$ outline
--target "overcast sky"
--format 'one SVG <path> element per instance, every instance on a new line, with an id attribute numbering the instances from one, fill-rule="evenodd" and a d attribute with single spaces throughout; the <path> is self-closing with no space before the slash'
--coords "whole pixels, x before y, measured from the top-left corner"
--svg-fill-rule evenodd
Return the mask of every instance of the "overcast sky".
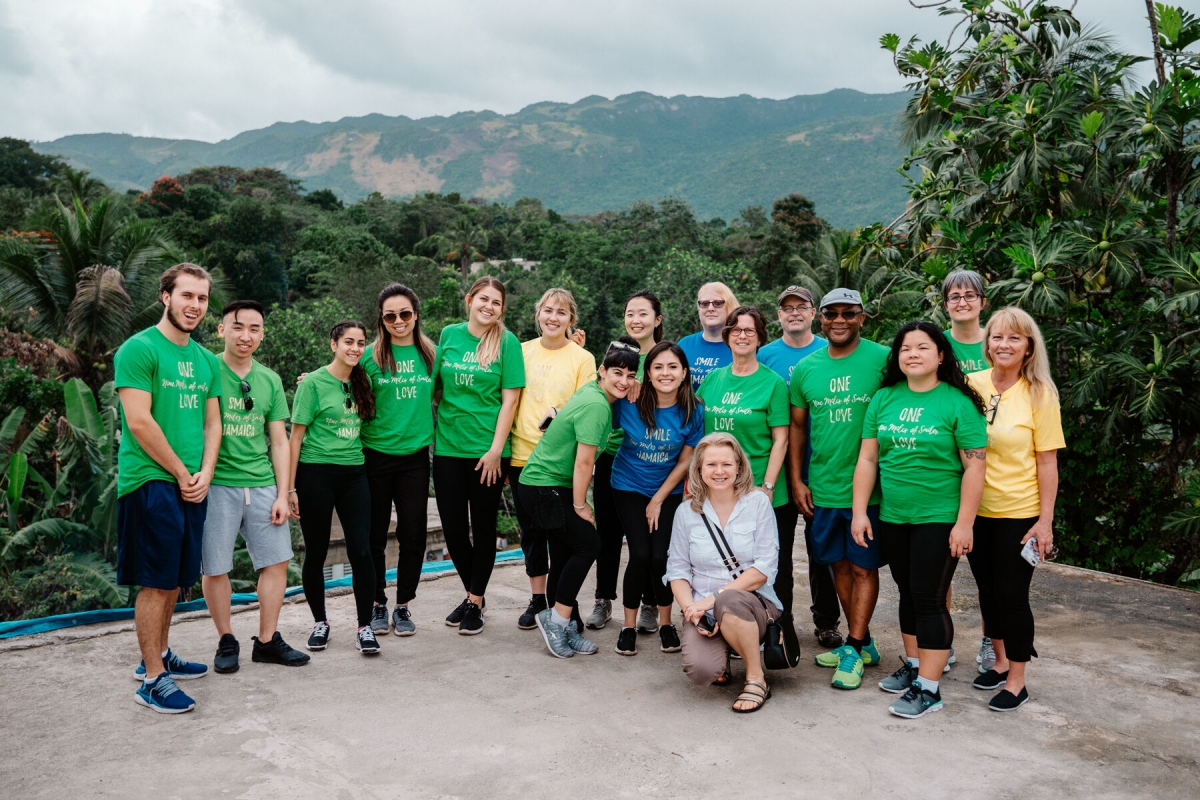
<path id="1" fill-rule="evenodd" d="M 904 87 L 876 42 L 883 32 L 944 37 L 949 25 L 932 10 L 917 11 L 905 0 L 558 0 L 391 0 L 0 0 L 0 135 L 47 141 L 71 133 L 112 132 L 214 141 L 279 121 L 323 121 L 371 113 L 416 117 L 486 109 L 508 114 L 540 100 L 572 102 L 590 95 L 614 96 L 636 90 L 669 95 L 787 97 L 849 87 L 866 92 L 894 92 Z M 1148 54 L 1144 0 L 1078 0 L 1077 16 L 1111 30 L 1127 50 Z"/>

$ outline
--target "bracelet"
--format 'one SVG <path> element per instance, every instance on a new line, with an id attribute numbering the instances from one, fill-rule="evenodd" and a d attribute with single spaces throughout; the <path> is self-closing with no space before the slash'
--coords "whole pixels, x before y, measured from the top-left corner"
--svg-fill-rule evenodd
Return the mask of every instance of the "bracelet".
<path id="1" fill-rule="evenodd" d="M 576 505 L 572 502 L 573 508 L 574 508 L 578 510 L 582 509 L 587 508 L 587 504 L 581 505 Z"/>
<path id="2" fill-rule="evenodd" d="M 289 494 L 297 494 L 297 490 L 295 489 L 290 489 L 288 493 Z"/>

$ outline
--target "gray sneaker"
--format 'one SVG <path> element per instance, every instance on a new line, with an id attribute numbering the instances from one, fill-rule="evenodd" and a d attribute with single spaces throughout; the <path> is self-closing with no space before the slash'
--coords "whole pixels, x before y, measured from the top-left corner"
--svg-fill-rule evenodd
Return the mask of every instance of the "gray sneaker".
<path id="1" fill-rule="evenodd" d="M 590 655 L 598 652 L 598 645 L 584 637 L 578 630 L 578 623 L 572 619 L 567 628 L 567 645 L 576 653 L 582 655 Z"/>
<path id="2" fill-rule="evenodd" d="M 658 617 L 659 619 L 658 608 L 655 606 L 642 604 L 637 621 L 636 628 L 639 633 L 648 634 L 655 633 L 659 627 Z"/>
<path id="3" fill-rule="evenodd" d="M 901 694 L 907 691 L 911 686 L 918 673 L 917 669 L 909 664 L 905 658 L 901 656 L 902 666 L 891 675 L 879 682 L 880 689 L 892 693 Z"/>
<path id="4" fill-rule="evenodd" d="M 387 604 L 374 604 L 372 612 L 372 617 L 370 623 L 370 627 L 373 632 L 385 634 L 389 631 L 389 618 Z"/>
<path id="5" fill-rule="evenodd" d="M 954 651 L 953 646 L 951 646 L 947 662 L 943 669 L 943 674 L 949 672 L 951 668 L 956 662 L 956 656 Z"/>
<path id="6" fill-rule="evenodd" d="M 399 605 L 394 608 L 392 618 L 394 634 L 398 636 L 410 636 L 415 634 L 416 628 L 411 618 L 411 614 L 406 605 Z"/>
<path id="7" fill-rule="evenodd" d="M 989 637 L 984 637 L 981 642 L 976 659 L 979 673 L 983 674 L 994 668 L 996 661 L 996 656 L 992 641 Z"/>
<path id="8" fill-rule="evenodd" d="M 575 651 L 568 643 L 568 630 L 557 624 L 552 619 L 552 609 L 547 608 L 539 612 L 536 617 L 536 623 L 551 654 L 559 658 L 570 658 L 575 655 Z"/>
<path id="9" fill-rule="evenodd" d="M 611 618 L 612 614 L 612 601 L 605 599 L 596 599 L 594 609 L 585 622 L 587 628 L 595 630 L 602 629 Z"/>
<path id="10" fill-rule="evenodd" d="M 942 700 L 939 693 L 933 694 L 923 689 L 918 682 L 909 688 L 901 698 L 891 704 L 888 709 L 894 715 L 909 719 L 916 719 L 933 712 L 941 711 L 943 707 Z"/>

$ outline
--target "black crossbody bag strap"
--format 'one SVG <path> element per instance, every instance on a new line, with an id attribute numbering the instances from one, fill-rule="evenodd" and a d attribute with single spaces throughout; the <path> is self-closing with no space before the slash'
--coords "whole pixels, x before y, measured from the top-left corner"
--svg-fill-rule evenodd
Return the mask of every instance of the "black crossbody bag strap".
<path id="1" fill-rule="evenodd" d="M 706 514 L 702 512 L 701 516 L 724 565 L 735 579 L 741 575 L 744 571 L 724 536 L 722 529 L 709 521 Z"/>

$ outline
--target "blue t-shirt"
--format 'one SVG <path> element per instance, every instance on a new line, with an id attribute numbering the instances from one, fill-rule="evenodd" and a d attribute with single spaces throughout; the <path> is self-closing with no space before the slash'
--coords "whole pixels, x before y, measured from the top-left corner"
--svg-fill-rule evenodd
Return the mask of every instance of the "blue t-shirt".
<path id="1" fill-rule="evenodd" d="M 788 345 L 783 338 L 774 341 L 759 349 L 757 356 L 759 361 L 782 377 L 789 386 L 793 370 L 800 360 L 828 346 L 828 340 L 815 335 L 813 340 L 808 346 L 797 348 Z M 801 480 L 807 484 L 812 450 L 810 433 L 806 440 L 806 446 L 802 461 L 802 473 Z"/>
<path id="2" fill-rule="evenodd" d="M 659 490 L 669 474 L 677 465 L 683 446 L 696 446 L 704 434 L 704 417 L 702 405 L 697 407 L 687 425 L 683 425 L 683 409 L 677 404 L 655 410 L 655 429 L 648 429 L 638 412 L 636 405 L 625 399 L 620 399 L 613 404 L 613 428 L 623 428 L 624 434 L 612 467 L 611 484 L 614 489 L 639 493 L 650 498 Z M 683 480 L 670 493 L 676 495 L 682 492 Z"/>
<path id="3" fill-rule="evenodd" d="M 694 389 L 698 390 L 703 380 L 712 370 L 732 364 L 732 354 L 730 348 L 723 341 L 709 342 L 703 338 L 703 332 L 698 332 L 682 338 L 678 343 L 687 357 Z"/>

